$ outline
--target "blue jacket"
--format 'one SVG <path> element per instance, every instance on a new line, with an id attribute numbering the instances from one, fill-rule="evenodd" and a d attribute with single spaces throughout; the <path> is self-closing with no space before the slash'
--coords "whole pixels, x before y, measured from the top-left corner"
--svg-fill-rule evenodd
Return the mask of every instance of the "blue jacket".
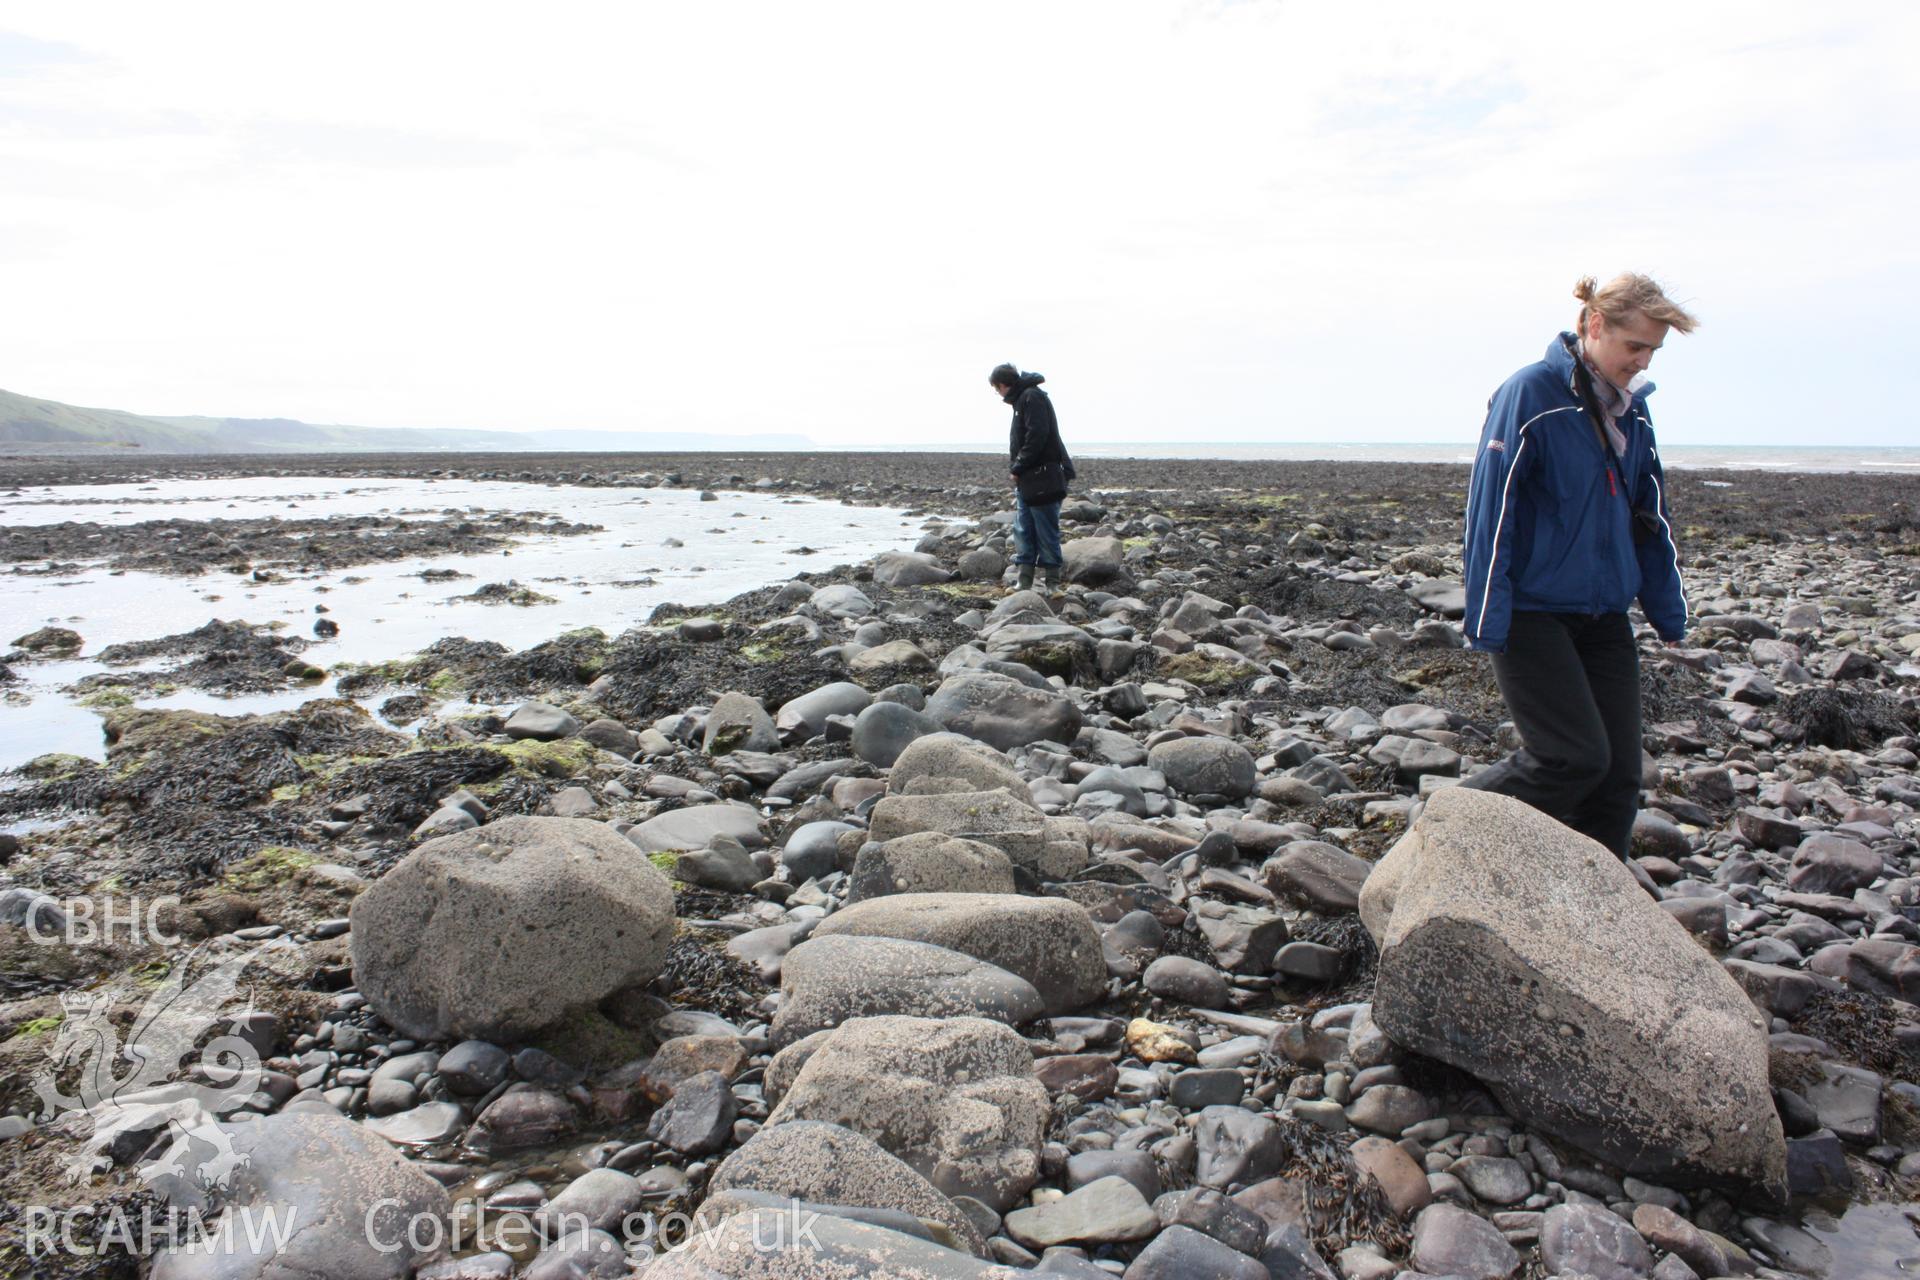
<path id="1" fill-rule="evenodd" d="M 1571 333 L 1552 341 L 1543 360 L 1513 374 L 1493 395 L 1477 452 L 1468 495 L 1463 554 L 1466 591 L 1465 634 L 1471 648 L 1496 652 L 1505 650 L 1513 610 L 1595 614 L 1625 612 L 1636 597 L 1661 638 L 1677 641 L 1684 633 L 1688 617 L 1664 481 L 1645 398 L 1651 386 L 1636 395 L 1620 427 L 1628 441 L 1615 478 L 1593 420 L 1578 393 Z M 1657 533 L 1636 546 L 1632 535 L 1632 509 L 1658 512 Z"/>

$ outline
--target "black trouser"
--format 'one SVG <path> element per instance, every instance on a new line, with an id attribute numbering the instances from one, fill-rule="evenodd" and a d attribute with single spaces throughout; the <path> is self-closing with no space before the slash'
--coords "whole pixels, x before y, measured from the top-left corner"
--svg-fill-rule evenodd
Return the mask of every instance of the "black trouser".
<path id="1" fill-rule="evenodd" d="M 1495 677 L 1524 744 L 1520 750 L 1461 784 L 1518 798 L 1606 846 L 1623 860 L 1628 855 L 1642 774 L 1641 699 L 1637 649 L 1628 617 L 1622 613 L 1591 615 L 1517 611 L 1512 614 L 1506 653 L 1492 655 Z"/>

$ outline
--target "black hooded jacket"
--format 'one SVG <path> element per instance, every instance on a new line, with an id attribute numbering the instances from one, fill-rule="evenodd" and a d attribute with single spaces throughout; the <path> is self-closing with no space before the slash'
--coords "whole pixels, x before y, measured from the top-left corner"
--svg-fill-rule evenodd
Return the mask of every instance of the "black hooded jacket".
<path id="1" fill-rule="evenodd" d="M 1074 468 L 1060 438 L 1056 417 L 1047 393 L 1038 389 L 1045 377 L 1036 373 L 1023 373 L 1018 383 L 1002 398 L 1015 409 L 1009 439 L 1010 470 L 1015 476 L 1049 462 L 1060 462 L 1068 479 L 1074 478 Z"/>

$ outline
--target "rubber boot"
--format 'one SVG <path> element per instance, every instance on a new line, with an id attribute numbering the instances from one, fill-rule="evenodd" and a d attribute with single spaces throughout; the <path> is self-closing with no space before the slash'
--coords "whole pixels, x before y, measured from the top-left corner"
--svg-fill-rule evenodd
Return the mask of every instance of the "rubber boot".
<path id="1" fill-rule="evenodd" d="M 1029 564 L 1018 565 L 1017 590 L 1031 590 L 1034 580 L 1034 566 Z"/>
<path id="2" fill-rule="evenodd" d="M 1060 587 L 1059 579 L 1060 573 L 1060 566 L 1043 566 L 1040 571 L 1040 578 L 1042 593 L 1051 597 L 1059 593 Z"/>

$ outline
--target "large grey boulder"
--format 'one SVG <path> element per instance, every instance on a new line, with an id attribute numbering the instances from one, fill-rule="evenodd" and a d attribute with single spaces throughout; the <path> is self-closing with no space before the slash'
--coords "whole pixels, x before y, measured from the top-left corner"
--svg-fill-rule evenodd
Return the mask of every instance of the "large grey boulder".
<path id="1" fill-rule="evenodd" d="M 827 717 L 837 715 L 856 715 L 873 701 L 873 694 L 859 684 L 843 681 L 822 686 L 793 698 L 780 706 L 774 717 L 776 728 L 787 741 L 803 742 L 824 732 Z"/>
<path id="2" fill-rule="evenodd" d="M 942 1225 L 968 1250 L 980 1257 L 986 1253 L 983 1239 L 963 1212 L 914 1169 L 863 1134 L 837 1124 L 804 1118 L 765 1126 L 717 1167 L 708 1186 L 711 1194 L 742 1188 L 823 1203 L 895 1210 Z"/>
<path id="3" fill-rule="evenodd" d="M 918 893 L 956 893 L 1013 894 L 1017 887 L 1011 861 L 1000 849 L 982 842 L 953 837 L 927 830 L 883 842 L 869 842 L 860 849 L 850 877 L 847 896 L 849 904 L 895 894 Z"/>
<path id="4" fill-rule="evenodd" d="M 992 630 L 986 640 L 986 652 L 990 658 L 1025 665 L 1046 675 L 1057 675 L 1070 680 L 1077 671 L 1091 669 L 1094 653 L 1094 638 L 1079 627 L 1059 622 L 1001 625 Z"/>
<path id="5" fill-rule="evenodd" d="M 892 764 L 887 785 L 892 794 L 985 791 L 1004 789 L 1019 797 L 1027 795 L 1027 787 L 1019 772 L 1003 753 L 974 739 L 941 730 L 911 742 Z"/>
<path id="6" fill-rule="evenodd" d="M 862 650 L 848 661 L 848 672 L 857 676 L 871 677 L 883 675 L 888 679 L 902 679 L 913 673 L 931 672 L 935 665 L 933 659 L 910 639 L 896 639 Z M 880 679 L 869 683 L 883 683 Z"/>
<path id="7" fill-rule="evenodd" d="M 1652 900 L 1611 852 L 1516 799 L 1454 787 L 1433 794 L 1420 819 L 1377 865 L 1360 895 L 1361 918 L 1381 950 L 1372 1017 L 1393 1041 L 1479 1076 L 1506 1107 L 1628 1172 L 1655 1181 L 1784 1189 L 1786 1146 L 1769 1087 L 1767 1024 L 1737 983 Z"/>
<path id="8" fill-rule="evenodd" d="M 685 1245 L 664 1255 L 645 1269 L 646 1280 L 820 1280 L 824 1277 L 896 1277 L 914 1280 L 1026 1280 L 1030 1272 L 997 1264 L 882 1226 L 834 1215 L 795 1214 L 789 1206 L 759 1208 L 729 1216 L 709 1230 L 694 1232 Z M 795 1227 L 796 1222 L 807 1228 L 803 1234 Z M 817 1202 L 828 1198 L 823 1194 L 812 1197 Z"/>
<path id="9" fill-rule="evenodd" d="M 890 768 L 913 743 L 930 735 L 944 732 L 940 724 L 920 711 L 898 702 L 877 700 L 860 712 L 854 722 L 851 743 L 854 756 L 880 768 Z"/>
<path id="10" fill-rule="evenodd" d="M 152 1260 L 152 1280 L 357 1280 L 400 1280 L 434 1259 L 435 1253 L 414 1250 L 407 1237 L 410 1222 L 422 1224 L 413 1239 L 429 1244 L 436 1238 L 428 1226 L 435 1219 L 444 1227 L 452 1205 L 445 1189 L 381 1138 L 331 1110 L 317 1107 L 255 1118 L 248 1123 L 218 1125 L 232 1151 L 231 1179 L 220 1201 L 226 1213 L 237 1215 L 227 1231 L 198 1175 L 227 1160 L 206 1129 L 189 1130 L 191 1150 L 183 1154 L 178 1171 L 161 1172 L 150 1184 L 171 1212 L 206 1214 L 207 1230 L 200 1246 L 163 1250 Z"/>
<path id="11" fill-rule="evenodd" d="M 949 729 L 984 742 L 1003 751 L 1045 740 L 1071 744 L 1081 728 L 1082 714 L 1072 701 L 1057 693 L 1035 689 L 1003 675 L 978 670 L 958 672 L 945 680 L 928 701 L 925 713 Z"/>
<path id="12" fill-rule="evenodd" d="M 766 845 L 767 840 L 761 829 L 758 811 L 749 806 L 728 801 L 678 809 L 659 815 L 629 830 L 625 837 L 644 853 L 688 851 L 707 848 L 717 837 L 726 836 L 750 848 Z"/>
<path id="13" fill-rule="evenodd" d="M 702 746 L 707 755 L 722 755 L 737 751 L 771 752 L 779 746 L 779 738 L 773 721 L 759 701 L 743 693 L 730 691 L 722 694 L 708 714 Z"/>
<path id="14" fill-rule="evenodd" d="M 796 1120 L 826 1121 L 866 1135 L 923 1175 L 945 1195 L 969 1195 L 1003 1212 L 1033 1187 L 1040 1173 L 1040 1152 L 1052 1110 L 1047 1091 L 1035 1077 L 1032 1053 L 1020 1035 L 1000 1023 L 980 1018 L 869 1017 L 847 1020 L 813 1051 L 766 1122 L 772 1128 Z"/>
<path id="15" fill-rule="evenodd" d="M 842 935 L 810 938 L 787 953 L 781 968 L 781 1002 L 771 1029 L 772 1043 L 781 1048 L 818 1030 L 838 1026 L 848 1018 L 892 1014 L 926 1017 L 981 1016 L 1018 1026 L 1045 1015 L 1045 1003 L 1031 983 L 996 966 L 933 944 L 887 938 Z"/>
<path id="16" fill-rule="evenodd" d="M 861 617 L 873 613 L 875 608 L 872 600 L 856 587 L 850 584 L 833 584 L 816 589 L 810 598 L 810 604 L 815 610 L 837 618 Z"/>
<path id="17" fill-rule="evenodd" d="M 1251 795 L 1256 776 L 1255 762 L 1247 749 L 1230 739 L 1206 736 L 1192 736 L 1159 743 L 1149 751 L 1149 766 L 1165 775 L 1168 785 L 1176 792 L 1187 795 L 1219 795 L 1233 801 Z"/>
<path id="18" fill-rule="evenodd" d="M 1065 581 L 1090 586 L 1102 586 L 1125 576 L 1124 547 L 1120 539 L 1113 537 L 1087 537 L 1065 541 L 1062 546 Z"/>
<path id="19" fill-rule="evenodd" d="M 353 969 L 358 988 L 384 1020 L 415 1039 L 517 1040 L 554 1022 L 565 1006 L 593 1002 L 617 990 L 647 982 L 661 971 L 674 925 L 672 892 L 665 877 L 607 825 L 583 819 L 511 817 L 421 844 L 356 898 L 350 911 Z"/>
<path id="20" fill-rule="evenodd" d="M 996 893 L 921 892 L 885 896 L 850 905 L 822 920 L 813 933 L 815 938 L 848 935 L 897 938 L 945 947 L 997 966 L 1032 983 L 1045 1002 L 1048 1016 L 1065 1015 L 1103 996 L 1107 975 L 1098 930 L 1085 907 L 1063 898 L 1038 898 Z"/>
<path id="21" fill-rule="evenodd" d="M 1026 867 L 1044 880 L 1060 880 L 1073 876 L 1085 867 L 1090 856 L 1085 839 L 1064 823 L 1049 819 L 1024 798 L 1003 790 L 917 795 L 891 795 L 882 799 L 871 812 L 870 838 L 882 842 L 918 832 L 934 831 L 999 847 L 1016 866 Z"/>
<path id="22" fill-rule="evenodd" d="M 569 737 L 581 729 L 577 719 L 567 712 L 544 702 L 534 701 L 521 705 L 505 722 L 504 730 L 511 737 L 518 739 L 551 740 Z"/>
<path id="23" fill-rule="evenodd" d="M 917 552 L 886 552 L 875 557 L 873 563 L 873 581 L 879 585 L 893 587 L 907 587 L 943 583 L 952 579 L 953 573 L 942 566 L 935 556 Z"/>

